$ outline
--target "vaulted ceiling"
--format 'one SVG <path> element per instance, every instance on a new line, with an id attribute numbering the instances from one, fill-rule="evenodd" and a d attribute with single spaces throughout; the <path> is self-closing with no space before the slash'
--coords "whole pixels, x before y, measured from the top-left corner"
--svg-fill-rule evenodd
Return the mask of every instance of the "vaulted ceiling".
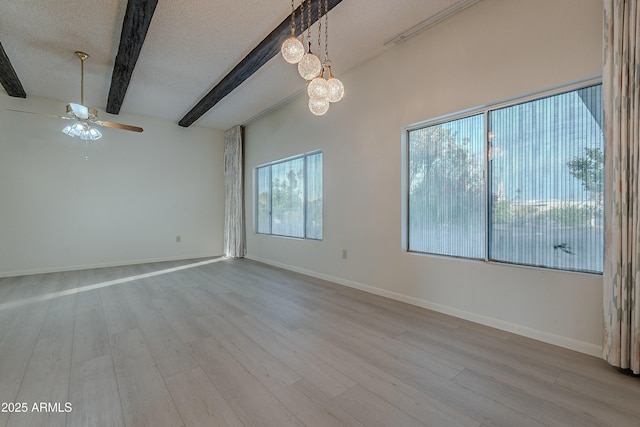
<path id="1" fill-rule="evenodd" d="M 74 51 L 85 51 L 91 56 L 85 63 L 85 103 L 113 114 L 124 113 L 143 115 L 174 121 L 183 126 L 195 125 L 223 129 L 247 122 L 299 93 L 305 86 L 295 67 L 285 62 L 277 53 L 281 41 L 288 36 L 288 18 L 291 12 L 291 2 L 287 0 L 262 0 L 248 1 L 226 0 L 64 0 L 38 2 L 26 1 L 0 1 L 0 82 L 6 94 L 19 97 L 32 96 L 50 98 L 61 102 L 61 113 L 66 103 L 80 101 L 80 65 Z M 440 20 L 479 0 L 329 0 L 329 51 L 336 77 L 390 48 L 398 40 Z M 315 23 L 312 32 L 316 51 L 317 27 Z M 318 0 L 313 0 L 315 21 Z"/>

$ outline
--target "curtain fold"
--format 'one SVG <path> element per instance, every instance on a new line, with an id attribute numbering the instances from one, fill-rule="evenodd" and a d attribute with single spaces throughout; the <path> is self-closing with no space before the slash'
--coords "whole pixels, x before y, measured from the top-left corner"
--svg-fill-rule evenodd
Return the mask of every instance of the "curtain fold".
<path id="1" fill-rule="evenodd" d="M 241 126 L 236 126 L 225 132 L 225 149 L 224 151 L 225 163 L 224 173 L 225 177 L 225 214 L 224 237 L 224 253 L 226 257 L 240 258 L 244 257 L 246 252 L 245 245 L 244 195 L 243 178 L 243 130 Z"/>
<path id="2" fill-rule="evenodd" d="M 637 0 L 604 0 L 603 82 L 605 147 L 605 175 L 606 179 L 605 200 L 605 248 L 603 282 L 604 321 L 603 356 L 611 365 L 640 373 L 640 192 L 638 177 L 640 172 L 640 13 Z"/>

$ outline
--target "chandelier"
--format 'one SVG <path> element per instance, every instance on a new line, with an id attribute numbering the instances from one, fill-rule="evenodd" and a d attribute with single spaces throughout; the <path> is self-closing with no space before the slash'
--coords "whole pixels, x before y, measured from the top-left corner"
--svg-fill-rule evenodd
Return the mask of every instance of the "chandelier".
<path id="1" fill-rule="evenodd" d="M 330 104 L 340 101 L 344 95 L 344 87 L 341 81 L 333 76 L 331 69 L 331 62 L 329 58 L 328 41 L 328 0 L 318 0 L 318 57 L 311 50 L 312 41 L 311 32 L 311 14 L 312 0 L 302 0 L 300 7 L 301 13 L 300 25 L 302 34 L 304 34 L 305 8 L 305 1 L 307 14 L 306 37 L 307 46 L 306 53 L 303 43 L 295 37 L 295 9 L 294 0 L 290 4 L 292 8 L 291 19 L 291 35 L 282 43 L 281 52 L 285 60 L 292 64 L 297 64 L 299 75 L 307 81 L 307 93 L 309 97 L 308 105 L 311 112 L 315 115 L 323 115 L 328 111 Z M 324 14 L 324 57 L 322 62 L 319 57 L 321 50 L 322 20 Z"/>

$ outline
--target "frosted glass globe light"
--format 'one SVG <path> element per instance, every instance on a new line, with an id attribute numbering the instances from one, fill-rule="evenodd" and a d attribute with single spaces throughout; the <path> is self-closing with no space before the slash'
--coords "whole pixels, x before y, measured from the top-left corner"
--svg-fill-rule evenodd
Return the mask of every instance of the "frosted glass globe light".
<path id="1" fill-rule="evenodd" d="M 295 64 L 299 63 L 299 62 L 305 54 L 305 50 L 303 44 L 296 37 L 292 35 L 284 41 L 281 47 L 281 53 L 284 58 L 288 63 Z"/>
<path id="2" fill-rule="evenodd" d="M 331 102 L 338 102 L 343 98 L 344 94 L 344 86 L 340 80 L 331 75 L 327 81 L 328 99 Z"/>
<path id="3" fill-rule="evenodd" d="M 313 79 L 309 84 L 307 88 L 307 91 L 310 98 L 327 98 L 329 94 L 327 82 L 322 76 L 320 76 Z"/>
<path id="4" fill-rule="evenodd" d="M 320 75 L 322 70 L 322 66 L 321 62 L 318 57 L 309 51 L 301 59 L 298 63 L 298 71 L 301 76 L 306 80 L 311 80 Z"/>
<path id="5" fill-rule="evenodd" d="M 318 116 L 323 115 L 328 111 L 330 104 L 327 98 L 321 98 L 313 97 L 309 99 L 309 109 L 313 114 Z"/>
<path id="6" fill-rule="evenodd" d="M 334 77 L 330 77 L 328 81 L 327 80 L 328 100 L 331 102 L 338 102 L 343 98 L 344 94 L 344 87 L 341 81 Z"/>

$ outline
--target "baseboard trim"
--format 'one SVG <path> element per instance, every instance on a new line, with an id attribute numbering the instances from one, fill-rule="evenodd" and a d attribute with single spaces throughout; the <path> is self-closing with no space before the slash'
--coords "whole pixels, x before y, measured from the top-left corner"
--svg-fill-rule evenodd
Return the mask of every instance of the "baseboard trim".
<path id="1" fill-rule="evenodd" d="M 175 257 L 171 257 L 153 258 L 136 260 L 118 261 L 114 262 L 67 266 L 25 270 L 16 271 L 0 272 L 0 278 L 52 273 L 70 271 L 84 270 L 98 268 L 103 268 L 123 266 L 160 262 L 177 261 L 192 259 L 222 257 L 223 254 L 199 254 L 194 255 Z"/>
<path id="2" fill-rule="evenodd" d="M 466 311 L 414 297 L 349 280 L 278 262 L 247 254 L 246 258 L 255 261 L 342 285 L 370 293 L 431 310 L 502 330 L 586 354 L 597 357 L 602 357 L 602 346 L 535 329 L 490 317 Z"/>

